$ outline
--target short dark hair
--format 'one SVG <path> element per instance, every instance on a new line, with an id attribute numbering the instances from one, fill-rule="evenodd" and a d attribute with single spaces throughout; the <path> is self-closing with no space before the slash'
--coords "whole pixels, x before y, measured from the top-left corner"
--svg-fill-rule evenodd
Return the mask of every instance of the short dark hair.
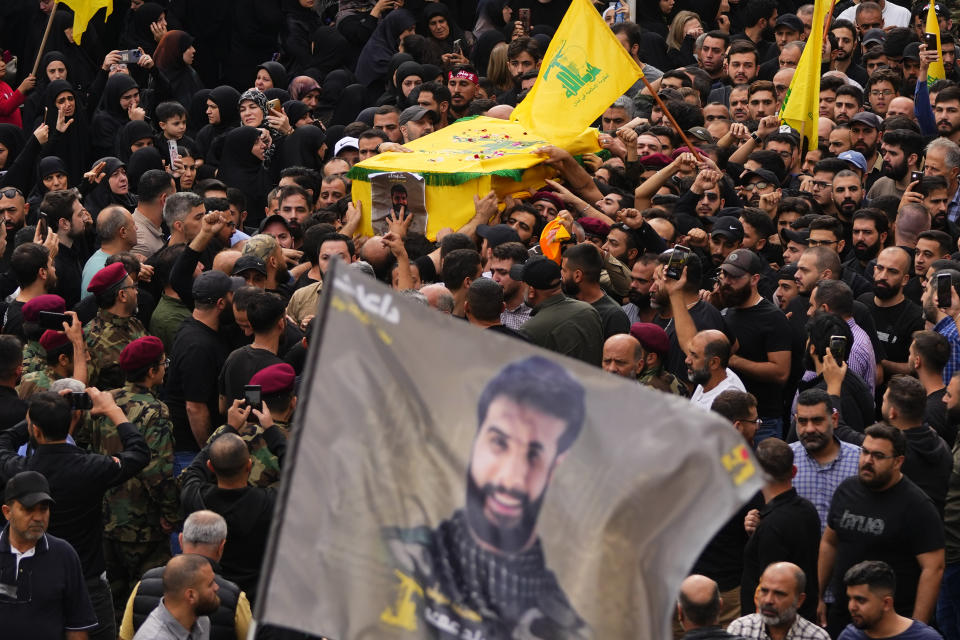
<path id="1" fill-rule="evenodd" d="M 526 52 L 536 60 L 541 60 L 544 54 L 541 50 L 539 43 L 533 38 L 528 36 L 522 36 L 512 40 L 509 44 L 507 50 L 507 60 L 516 59 L 522 53 Z"/>
<path id="2" fill-rule="evenodd" d="M 176 101 L 166 101 L 157 105 L 155 109 L 155 115 L 157 122 L 164 122 L 174 117 L 180 116 L 187 117 L 187 112 L 183 105 Z"/>
<path id="3" fill-rule="evenodd" d="M 228 187 L 226 191 L 228 203 L 232 206 L 236 206 L 239 212 L 243 212 L 247 210 L 247 199 L 245 194 L 239 189 L 232 187 Z"/>
<path id="4" fill-rule="evenodd" d="M 836 240 L 841 240 L 845 237 L 842 223 L 838 218 L 827 215 L 821 215 L 812 219 L 808 227 L 810 231 L 817 230 L 827 230 L 831 232 Z"/>
<path id="5" fill-rule="evenodd" d="M 847 570 L 844 576 L 844 583 L 846 587 L 854 586 L 867 585 L 871 592 L 886 595 L 894 595 L 896 588 L 896 574 L 892 567 L 884 561 L 868 560 L 856 564 Z"/>
<path id="6" fill-rule="evenodd" d="M 864 98 L 862 90 L 855 86 L 851 85 L 843 85 L 836 90 L 836 96 L 838 97 L 846 95 L 852 97 L 858 105 L 862 107 Z M 834 29 L 836 26 L 839 21 L 834 21 Z"/>
<path id="7" fill-rule="evenodd" d="M 567 261 L 569 270 L 580 270 L 583 274 L 584 278 L 587 282 L 595 284 L 599 282 L 604 267 L 603 263 L 603 259 L 597 247 L 591 243 L 585 242 L 568 248 L 563 254 L 563 259 Z"/>
<path id="8" fill-rule="evenodd" d="M 853 218 L 853 222 L 863 219 L 868 219 L 872 221 L 878 233 L 885 233 L 889 231 L 889 220 L 885 213 L 880 209 L 873 207 L 867 207 L 855 211 Z"/>
<path id="9" fill-rule="evenodd" d="M 442 238 L 440 242 L 440 257 L 441 265 L 445 260 L 446 256 L 453 251 L 459 249 L 477 249 L 475 242 L 466 234 L 456 232 L 454 233 L 449 233 Z"/>
<path id="10" fill-rule="evenodd" d="M 852 332 L 848 324 L 838 314 L 820 311 L 816 313 L 808 321 L 806 325 L 809 342 L 814 348 L 814 354 L 822 360 L 828 348 L 831 336 L 840 335 L 846 338 L 848 346 L 853 344 Z"/>
<path id="11" fill-rule="evenodd" d="M 344 242 L 347 246 L 347 250 L 351 257 L 356 256 L 356 250 L 355 245 L 351 237 L 340 233 L 330 233 L 319 239 L 317 248 L 319 255 L 319 250 L 322 249 L 323 244 L 329 241 Z"/>
<path id="12" fill-rule="evenodd" d="M 412 104 L 416 103 L 421 93 L 431 93 L 434 99 L 438 104 L 444 102 L 450 103 L 451 98 L 451 94 L 448 88 L 442 84 L 433 81 L 423 83 L 414 88 L 408 96 L 408 101 Z"/>
<path id="13" fill-rule="evenodd" d="M 360 134 L 359 139 L 378 139 L 382 142 L 386 142 L 389 141 L 389 137 L 383 130 L 373 128 L 369 128 Z"/>
<path id="14" fill-rule="evenodd" d="M 137 190 L 137 195 L 139 200 L 145 202 L 154 202 L 162 195 L 166 193 L 175 191 L 174 181 L 172 176 L 168 173 L 162 170 L 156 169 L 150 169 L 143 173 L 138 181 Z"/>
<path id="15" fill-rule="evenodd" d="M 15 376 L 17 368 L 21 367 L 23 354 L 22 352 L 23 346 L 17 336 L 13 335 L 0 335 L 0 380 L 9 380 Z"/>
<path id="16" fill-rule="evenodd" d="M 923 157 L 924 143 L 922 136 L 918 133 L 905 129 L 893 129 L 884 132 L 882 144 L 898 146 L 902 151 L 905 158 L 912 154 L 917 154 L 918 160 Z"/>
<path id="17" fill-rule="evenodd" d="M 484 423 L 490 404 L 500 396 L 523 406 L 533 408 L 566 421 L 567 426 L 557 442 L 557 455 L 566 451 L 578 437 L 585 418 L 585 391 L 583 385 L 560 364 L 541 356 L 533 356 L 528 358 L 510 363 L 497 373 L 487 384 L 480 395 L 477 408 L 478 428 Z"/>
<path id="18" fill-rule="evenodd" d="M 286 306 L 282 297 L 274 293 L 262 291 L 256 295 L 252 296 L 246 306 L 247 317 L 254 333 L 263 333 L 272 329 L 285 315 Z"/>
<path id="19" fill-rule="evenodd" d="M 940 90 L 935 99 L 935 104 L 938 104 L 942 102 L 953 101 L 960 101 L 960 87 L 956 86 L 951 86 Z"/>
<path id="20" fill-rule="evenodd" d="M 714 400 L 711 406 L 711 410 L 727 419 L 730 423 L 747 418 L 750 409 L 757 406 L 757 399 L 753 394 L 733 389 L 729 389 L 719 394 Z"/>
<path id="21" fill-rule="evenodd" d="M 793 451 L 787 443 L 775 437 L 765 439 L 757 445 L 755 453 L 762 469 L 776 482 L 789 482 L 793 475 L 794 455 Z"/>
<path id="22" fill-rule="evenodd" d="M 918 240 L 921 239 L 932 240 L 938 244 L 943 255 L 949 256 L 953 248 L 954 243 L 951 236 L 946 232 L 938 230 L 926 230 L 917 235 Z M 929 178 L 923 178 L 926 180 Z"/>
<path id="23" fill-rule="evenodd" d="M 833 76 L 828 76 L 821 79 L 820 91 L 828 90 L 836 92 L 840 87 L 845 86 L 845 81 L 839 77 Z"/>
<path id="24" fill-rule="evenodd" d="M 951 347 L 947 338 L 939 333 L 931 330 L 914 331 L 912 344 L 914 352 L 922 358 L 925 367 L 930 371 L 942 372 L 949 360 L 951 352 Z"/>
<path id="25" fill-rule="evenodd" d="M 713 30 L 706 33 L 704 39 L 704 43 L 706 38 L 720 39 L 724 42 L 723 46 L 724 50 L 730 43 L 730 38 L 729 34 L 723 31 L 719 30 Z"/>
<path id="26" fill-rule="evenodd" d="M 505 259 L 511 259 L 515 265 L 525 264 L 529 257 L 529 251 L 521 242 L 507 242 L 498 245 L 492 249 L 492 254 L 494 258 L 502 260 Z"/>
<path id="27" fill-rule="evenodd" d="M 68 223 L 72 221 L 74 203 L 78 200 L 78 194 L 72 190 L 59 190 L 57 191 L 51 191 L 45 194 L 40 205 L 40 211 L 46 215 L 49 228 L 56 232 L 59 226 L 59 221 L 64 218 Z"/>
<path id="28" fill-rule="evenodd" d="M 816 406 L 822 404 L 826 406 L 828 415 L 833 412 L 834 408 L 832 400 L 826 390 L 819 388 L 810 388 L 799 393 L 797 402 L 799 406 Z"/>
<path id="29" fill-rule="evenodd" d="M 703 279 L 703 267 L 702 262 L 697 254 L 691 252 L 686 255 L 684 263 L 687 273 L 687 277 L 685 291 L 692 293 L 699 292 L 702 279 Z M 671 248 L 664 251 L 657 256 L 657 263 L 667 265 L 674 250 Z M 632 234 L 627 234 L 629 239 Z"/>
<path id="30" fill-rule="evenodd" d="M 948 184 L 946 179 L 942 176 L 924 176 L 917 187 L 921 194 L 926 197 L 938 190 L 948 190 Z"/>
<path id="31" fill-rule="evenodd" d="M 773 221 L 767 213 L 759 209 L 751 207 L 745 207 L 740 214 L 741 220 L 754 228 L 763 239 L 766 239 L 777 232 Z"/>
<path id="32" fill-rule="evenodd" d="M 459 290 L 462 286 L 465 279 L 469 277 L 475 277 L 481 265 L 481 256 L 475 249 L 455 249 L 445 256 L 442 268 L 442 277 L 444 285 L 452 292 Z"/>
<path id="33" fill-rule="evenodd" d="M 759 63 L 759 56 L 756 47 L 750 40 L 740 39 L 731 42 L 727 51 L 727 61 L 734 55 L 748 53 L 753 53 L 756 62 Z"/>
<path id="34" fill-rule="evenodd" d="M 906 438 L 901 430 L 885 423 L 877 423 L 867 428 L 864 432 L 865 435 L 876 439 L 884 439 L 890 441 L 893 447 L 893 455 L 898 457 L 905 455 L 906 449 Z"/>
<path id="35" fill-rule="evenodd" d="M 773 15 L 777 8 L 776 0 L 749 0 L 741 10 L 741 14 L 744 26 L 752 27 L 757 24 L 760 20 L 772 18 Z"/>
<path id="36" fill-rule="evenodd" d="M 895 407 L 906 420 L 922 422 L 926 411 L 927 395 L 924 387 L 917 378 L 900 374 L 892 377 L 887 384 L 886 400 Z"/>
<path id="37" fill-rule="evenodd" d="M 27 415 L 31 423 L 39 428 L 45 439 L 52 440 L 62 440 L 66 438 L 69 431 L 71 419 L 71 409 L 67 399 L 55 392 L 43 391 L 30 396 L 27 401 Z"/>
<path id="38" fill-rule="evenodd" d="M 471 314 L 479 320 L 487 322 L 499 320 L 504 303 L 503 288 L 496 282 L 488 278 L 477 278 L 472 282 L 467 291 L 466 300 L 469 305 Z"/>
<path id="39" fill-rule="evenodd" d="M 854 298 L 852 290 L 846 283 L 840 280 L 821 280 L 816 286 L 816 301 L 818 305 L 826 305 L 830 311 L 844 318 L 852 315 L 854 308 Z"/>
<path id="40" fill-rule="evenodd" d="M 307 204 L 308 208 L 312 206 L 312 200 L 308 191 L 299 185 L 287 185 L 280 188 L 278 196 L 278 202 L 282 204 L 283 200 L 292 196 L 298 196 L 303 198 Z"/>
<path id="41" fill-rule="evenodd" d="M 14 250 L 11 256 L 10 265 L 18 284 L 22 289 L 32 285 L 39 277 L 39 270 L 48 268 L 49 261 L 49 250 L 44 246 L 30 242 L 19 245 Z"/>

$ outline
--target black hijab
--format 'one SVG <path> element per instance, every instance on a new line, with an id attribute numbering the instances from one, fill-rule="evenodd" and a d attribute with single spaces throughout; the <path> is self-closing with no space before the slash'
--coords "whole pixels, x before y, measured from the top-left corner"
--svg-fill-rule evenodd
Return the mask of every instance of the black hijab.
<path id="1" fill-rule="evenodd" d="M 0 125 L 0 142 L 8 151 L 6 162 L 0 166 L 0 171 L 8 170 L 22 150 L 25 145 L 25 133 L 23 129 L 12 124 L 4 123 Z"/>
<path id="2" fill-rule="evenodd" d="M 288 84 L 288 75 L 284 66 L 278 62 L 270 61 L 261 64 L 256 68 L 257 72 L 261 69 L 265 70 L 269 75 L 273 83 L 273 87 L 276 88 L 285 89 Z"/>
<path id="3" fill-rule="evenodd" d="M 95 220 L 101 210 L 109 206 L 116 205 L 121 206 L 132 212 L 137 207 L 137 198 L 130 192 L 133 187 L 128 174 L 128 192 L 124 194 L 114 193 L 110 187 L 110 176 L 119 169 L 125 168 L 125 164 L 116 157 L 109 156 L 97 160 L 94 165 L 104 162 L 106 163 L 103 172 L 106 176 L 83 198 L 83 204 Z"/>
<path id="4" fill-rule="evenodd" d="M 312 60 L 309 67 L 311 76 L 317 78 L 321 83 L 325 83 L 328 74 L 336 70 L 351 66 L 353 61 L 346 55 L 349 50 L 349 46 L 345 37 L 333 26 L 321 26 L 314 30 L 311 37 L 312 53 Z"/>
<path id="5" fill-rule="evenodd" d="M 101 102 L 91 122 L 91 142 L 99 149 L 113 149 L 117 133 L 126 123 L 130 121 L 127 110 L 122 108 L 120 104 L 120 99 L 123 94 L 138 87 L 137 81 L 128 74 L 118 73 L 108 78 Z"/>
<path id="6" fill-rule="evenodd" d="M 41 152 L 43 156 L 55 155 L 62 159 L 67 167 L 70 184 L 79 184 L 85 171 L 89 168 L 90 146 L 89 128 L 78 91 L 67 80 L 57 80 L 49 84 L 46 91 L 45 106 L 47 110 L 45 121 L 50 130 L 50 139 Z M 66 131 L 62 133 L 56 130 L 56 126 L 59 112 L 56 103 L 57 96 L 65 92 L 71 93 L 75 100 L 75 112 Z"/>
<path id="7" fill-rule="evenodd" d="M 206 124 L 198 133 L 196 139 L 199 154 L 207 161 L 217 165 L 219 161 L 219 153 L 215 151 L 216 146 L 214 142 L 217 138 L 224 135 L 230 130 L 239 126 L 239 106 L 240 93 L 232 87 L 227 85 L 221 85 L 211 90 L 207 98 L 218 106 L 220 122 L 216 124 Z M 204 121 L 209 121 L 204 114 Z"/>
<path id="8" fill-rule="evenodd" d="M 190 106 L 193 94 L 203 88 L 203 84 L 195 70 L 183 60 L 183 55 L 194 43 L 194 37 L 184 31 L 174 30 L 167 32 L 156 48 L 156 68 L 166 82 L 166 95 L 160 96 L 178 101 L 187 110 Z"/>
<path id="9" fill-rule="evenodd" d="M 503 33 L 498 30 L 489 30 L 484 32 L 478 37 L 471 56 L 471 59 L 475 67 L 481 75 L 488 75 L 488 69 L 489 59 L 493 49 L 496 45 L 507 40 Z"/>
<path id="10" fill-rule="evenodd" d="M 361 52 L 357 64 L 356 75 L 359 82 L 365 86 L 377 86 L 384 78 L 384 70 L 393 55 L 398 52 L 400 34 L 414 26 L 416 21 L 413 15 L 404 9 L 393 9 L 378 24 L 375 30 Z"/>
<path id="11" fill-rule="evenodd" d="M 158 149 L 152 145 L 140 149 L 133 153 L 126 165 L 129 184 L 134 185 L 134 189 L 139 184 L 140 178 L 146 171 L 153 169 L 164 170 L 163 157 Z"/>
<path id="12" fill-rule="evenodd" d="M 115 156 L 123 162 L 129 162 L 133 152 L 131 148 L 134 142 L 147 138 L 153 140 L 154 132 L 150 125 L 144 121 L 140 120 L 127 122 L 119 131 L 116 137 L 115 152 Z"/>
<path id="13" fill-rule="evenodd" d="M 31 206 L 31 210 L 39 211 L 39 206 L 48 191 L 43 182 L 44 178 L 58 172 L 68 174 L 67 168 L 63 161 L 58 157 L 54 156 L 48 156 L 40 160 L 38 164 L 37 174 L 37 178 L 33 187 L 27 199 Z"/>
<path id="14" fill-rule="evenodd" d="M 323 130 L 313 125 L 306 125 L 296 129 L 284 142 L 281 155 L 281 169 L 293 166 L 301 166 L 320 171 L 322 164 L 322 158 L 318 154 L 325 141 L 325 134 Z"/>
<path id="15" fill-rule="evenodd" d="M 296 129 L 296 123 L 303 118 L 310 115 L 310 111 L 308 106 L 302 102 L 297 100 L 290 100 L 283 103 L 283 111 L 287 116 L 291 125 Z"/>
<path id="16" fill-rule="evenodd" d="M 271 186 L 269 176 L 261 160 L 252 153 L 252 149 L 260 134 L 259 130 L 253 127 L 241 126 L 232 130 L 225 136 L 220 164 L 216 177 L 230 187 L 237 188 L 247 196 L 249 212 L 262 212 L 266 203 L 266 196 Z"/>
<path id="17" fill-rule="evenodd" d="M 46 49 L 50 51 L 59 51 L 68 61 L 67 65 L 70 81 L 85 89 L 90 87 L 97 73 L 97 66 L 82 48 L 66 36 L 65 30 L 73 27 L 74 16 L 72 12 L 63 11 L 58 8 L 53 18 Z M 90 29 L 85 35 L 94 31 Z"/>
<path id="18" fill-rule="evenodd" d="M 440 2 L 429 2 L 423 11 L 424 17 L 423 26 L 421 32 L 427 39 L 436 56 L 454 52 L 453 44 L 455 40 L 464 38 L 463 31 L 452 16 L 448 7 Z M 429 28 L 429 21 L 438 16 L 445 18 L 448 26 L 448 36 L 442 40 L 435 38 Z M 470 50 L 464 42 L 465 54 Z"/>
<path id="19" fill-rule="evenodd" d="M 157 43 L 151 30 L 151 24 L 158 21 L 165 12 L 164 7 L 154 2 L 145 2 L 139 9 L 130 11 L 127 15 L 127 23 L 123 40 L 125 46 L 131 49 L 142 48 L 146 54 L 153 56 Z"/>
<path id="20" fill-rule="evenodd" d="M 211 90 L 204 88 L 193 94 L 188 112 L 187 122 L 188 126 L 187 134 L 191 137 L 196 137 L 197 133 L 208 123 L 208 119 L 206 115 L 207 101 Z"/>
<path id="21" fill-rule="evenodd" d="M 378 105 L 391 104 L 403 109 L 407 104 L 406 98 L 403 94 L 402 85 L 404 80 L 411 76 L 415 76 L 421 79 L 421 82 L 426 82 L 423 76 L 423 66 L 413 61 L 406 61 L 398 66 L 390 81 L 390 85 L 388 89 L 378 102 Z"/>

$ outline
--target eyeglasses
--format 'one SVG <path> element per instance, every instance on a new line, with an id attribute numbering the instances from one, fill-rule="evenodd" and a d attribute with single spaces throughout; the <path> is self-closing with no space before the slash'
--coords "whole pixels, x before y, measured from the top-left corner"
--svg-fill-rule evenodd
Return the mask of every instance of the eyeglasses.
<path id="1" fill-rule="evenodd" d="M 823 181 L 813 181 L 812 184 L 813 188 L 818 189 L 822 189 L 832 187 L 832 183 Z"/>
<path id="2" fill-rule="evenodd" d="M 837 240 L 818 240 L 808 239 L 808 246 L 812 247 L 828 246 L 839 243 Z"/>
<path id="3" fill-rule="evenodd" d="M 747 192 L 751 192 L 755 190 L 762 190 L 774 186 L 770 183 L 759 181 L 761 182 L 751 183 L 743 186 L 742 189 Z"/>
<path id="4" fill-rule="evenodd" d="M 762 419 L 758 417 L 754 419 L 748 418 L 742 418 L 735 421 L 737 422 L 750 423 L 755 424 L 759 427 L 762 423 Z"/>
<path id="5" fill-rule="evenodd" d="M 860 453 L 861 457 L 872 458 L 878 461 L 882 461 L 896 457 L 895 455 L 886 454 L 881 452 L 867 450 L 869 449 L 862 448 Z"/>
<path id="6" fill-rule="evenodd" d="M 157 363 L 157 366 L 169 367 L 171 363 L 171 359 L 169 357 L 162 360 Z"/>
<path id="7" fill-rule="evenodd" d="M 7 198 L 13 198 L 19 195 L 19 196 L 23 197 L 23 193 L 19 189 L 15 187 L 10 187 L 8 188 L 0 189 L 0 196 Z"/>
<path id="8" fill-rule="evenodd" d="M 871 90 L 868 94 L 872 97 L 885 97 L 890 96 L 896 93 L 892 90 Z"/>
<path id="9" fill-rule="evenodd" d="M 715 201 L 719 200 L 719 194 L 711 192 L 704 192 L 701 197 L 701 199 L 705 199 L 711 202 L 715 202 Z"/>

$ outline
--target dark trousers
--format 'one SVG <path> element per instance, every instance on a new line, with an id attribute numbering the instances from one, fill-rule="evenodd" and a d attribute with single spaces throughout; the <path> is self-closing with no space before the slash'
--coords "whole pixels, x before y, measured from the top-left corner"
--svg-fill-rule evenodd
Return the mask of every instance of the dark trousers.
<path id="1" fill-rule="evenodd" d="M 936 609 L 936 621 L 944 640 L 960 640 L 960 563 L 946 564 Z"/>
<path id="2" fill-rule="evenodd" d="M 98 626 L 88 632 L 88 640 L 117 640 L 117 631 L 111 592 L 105 576 L 100 576 L 96 578 L 87 579 L 86 584 L 93 608 L 98 620 Z"/>

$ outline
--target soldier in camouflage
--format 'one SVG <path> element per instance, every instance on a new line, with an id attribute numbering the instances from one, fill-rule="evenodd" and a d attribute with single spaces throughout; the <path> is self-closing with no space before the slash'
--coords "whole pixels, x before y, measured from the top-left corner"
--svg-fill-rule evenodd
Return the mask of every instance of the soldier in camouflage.
<path id="1" fill-rule="evenodd" d="M 83 338 L 82 328 L 75 313 L 67 312 L 73 322 L 66 332 L 46 330 L 40 338 L 39 344 L 46 354 L 44 368 L 24 375 L 16 391 L 23 400 L 38 392 L 49 390 L 52 383 L 56 380 L 69 377 L 85 382 L 87 377 L 87 365 L 89 357 Z"/>
<path id="2" fill-rule="evenodd" d="M 143 436 L 150 450 L 150 462 L 139 474 L 122 484 L 107 491 L 104 497 L 104 547 L 108 576 L 118 620 L 124 609 L 125 599 L 142 574 L 150 568 L 162 565 L 170 558 L 169 535 L 179 523 L 179 493 L 173 474 L 173 435 L 167 406 L 157 398 L 154 391 L 163 381 L 167 366 L 162 343 L 157 337 L 149 336 L 132 341 L 124 348 L 117 361 L 127 380 L 124 386 L 111 392 L 117 404 Z M 89 431 L 90 449 L 109 456 L 123 449 L 116 427 L 108 419 L 96 419 Z"/>
<path id="3" fill-rule="evenodd" d="M 122 262 L 115 262 L 97 272 L 91 280 L 87 290 L 95 295 L 99 310 L 95 318 L 88 322 L 84 329 L 87 347 L 91 354 L 90 385 L 102 389 L 114 389 L 124 385 L 124 376 L 117 363 L 120 354 L 129 343 L 148 334 L 143 325 L 135 316 L 137 308 L 137 287 L 126 271 Z"/>
<path id="4" fill-rule="evenodd" d="M 274 423 L 280 430 L 284 437 L 288 436 L 289 425 L 297 403 L 295 392 L 295 371 L 289 364 L 283 363 L 269 366 L 256 373 L 249 381 L 249 385 L 260 386 L 262 399 L 266 404 L 272 414 Z M 257 423 L 246 423 L 235 431 L 246 442 L 250 452 L 251 464 L 249 484 L 259 487 L 276 487 L 280 479 L 280 466 L 277 458 L 270 450 L 263 436 L 263 428 Z M 228 429 L 227 425 L 223 425 L 213 433 L 210 442 Z M 256 419 L 251 413 L 250 418 Z"/>
<path id="5" fill-rule="evenodd" d="M 23 329 L 26 343 L 23 349 L 23 374 L 43 371 L 46 367 L 46 350 L 40 345 L 39 340 L 45 329 L 40 322 L 41 312 L 46 312 L 62 314 L 65 312 L 66 304 L 63 298 L 54 294 L 45 294 L 33 298 L 24 304 L 21 310 L 23 318 Z M 60 326 L 54 330 L 60 330 Z"/>
<path id="6" fill-rule="evenodd" d="M 638 377 L 640 383 L 670 394 L 686 397 L 687 393 L 686 385 L 663 367 L 670 348 L 669 338 L 664 330 L 656 324 L 636 322 L 631 326 L 630 334 L 639 341 L 642 351 L 642 368 Z"/>

